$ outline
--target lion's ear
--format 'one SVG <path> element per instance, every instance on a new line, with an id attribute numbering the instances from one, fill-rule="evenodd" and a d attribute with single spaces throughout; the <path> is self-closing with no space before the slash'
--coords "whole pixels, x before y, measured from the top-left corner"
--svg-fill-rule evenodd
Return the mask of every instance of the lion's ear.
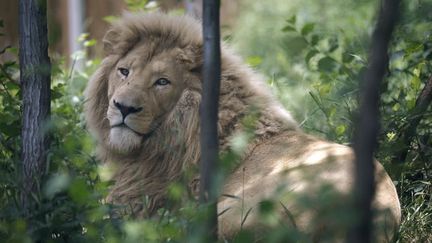
<path id="1" fill-rule="evenodd" d="M 186 66 L 190 72 L 200 75 L 201 73 L 203 61 L 202 63 L 202 48 L 197 46 L 189 46 L 183 49 L 178 49 L 179 53 L 177 56 L 178 60 Z"/>
<path id="2" fill-rule="evenodd" d="M 113 54 L 115 49 L 115 44 L 119 42 L 120 33 L 115 29 L 113 28 L 109 30 L 108 30 L 103 39 L 103 48 L 104 52 L 108 55 Z"/>
<path id="3" fill-rule="evenodd" d="M 125 54 L 135 46 L 139 42 L 141 38 L 139 30 L 137 28 L 129 27 L 125 27 L 120 24 L 122 23 L 117 23 L 109 30 L 108 30 L 103 39 L 104 49 L 106 55 L 116 54 L 121 55 Z"/>

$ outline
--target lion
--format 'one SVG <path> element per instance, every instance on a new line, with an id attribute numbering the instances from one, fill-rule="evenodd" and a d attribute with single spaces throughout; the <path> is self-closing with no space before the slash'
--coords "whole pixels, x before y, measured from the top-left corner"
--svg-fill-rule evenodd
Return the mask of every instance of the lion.
<path id="1" fill-rule="evenodd" d="M 172 16 L 160 13 L 146 14 L 132 14 L 128 13 L 113 24 L 104 37 L 103 44 L 106 56 L 90 80 L 86 89 L 85 115 L 88 128 L 97 140 L 97 156 L 102 162 L 115 165 L 114 183 L 106 200 L 116 205 L 129 205 L 132 214 L 138 217 L 151 217 L 158 208 L 164 207 L 168 187 L 172 182 L 183 181 L 195 196 L 200 176 L 189 176 L 189 181 L 182 180 L 185 170 L 199 166 L 200 154 L 199 135 L 200 131 L 199 114 L 202 87 L 203 41 L 200 22 L 188 16 Z M 275 202 L 276 224 L 287 223 L 319 237 L 335 228 L 340 229 L 345 223 L 335 223 L 320 216 L 324 204 L 329 204 L 325 210 L 342 211 L 342 207 L 346 204 L 353 184 L 354 156 L 351 148 L 324 140 L 304 133 L 292 117 L 273 96 L 260 76 L 245 63 L 224 43 L 221 49 L 221 81 L 219 103 L 218 138 L 221 152 L 237 151 L 241 160 L 230 172 L 225 180 L 218 203 L 218 233 L 221 238 L 234 237 L 241 229 L 249 229 L 257 232 L 267 227 L 260 217 L 262 202 Z M 375 162 L 376 192 L 373 204 L 374 210 L 382 212 L 375 217 L 375 223 L 382 223 L 376 231 L 380 238 L 386 239 L 395 232 L 400 221 L 401 213 L 397 192 L 391 179 L 380 164 Z M 240 149 L 236 137 L 251 133 L 249 142 Z M 337 197 L 330 203 L 320 197 L 327 192 Z M 253 113 L 255 118 L 252 126 L 248 128 L 244 121 Z M 309 207 L 306 200 L 318 197 Z"/>

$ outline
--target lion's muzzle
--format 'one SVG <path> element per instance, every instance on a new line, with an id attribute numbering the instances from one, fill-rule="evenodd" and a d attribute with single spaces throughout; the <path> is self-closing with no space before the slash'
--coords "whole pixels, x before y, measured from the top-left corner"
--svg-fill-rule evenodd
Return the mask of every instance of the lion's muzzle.
<path id="1" fill-rule="evenodd" d="M 136 113 L 142 111 L 143 108 L 142 107 L 138 107 L 128 106 L 123 104 L 119 102 L 116 102 L 115 98 L 113 101 L 114 105 L 121 113 L 123 117 L 123 121 L 125 119 L 127 115 L 134 113 Z"/>

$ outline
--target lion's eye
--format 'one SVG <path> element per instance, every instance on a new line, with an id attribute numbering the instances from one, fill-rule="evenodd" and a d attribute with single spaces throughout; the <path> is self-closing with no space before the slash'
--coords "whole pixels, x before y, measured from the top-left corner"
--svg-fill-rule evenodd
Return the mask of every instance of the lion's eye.
<path id="1" fill-rule="evenodd" d="M 127 77 L 129 73 L 129 70 L 125 68 L 118 68 L 119 71 L 123 76 Z"/>
<path id="2" fill-rule="evenodd" d="M 170 84 L 170 81 L 169 80 L 164 78 L 161 78 L 157 80 L 156 81 L 154 84 L 155 85 L 164 86 Z"/>

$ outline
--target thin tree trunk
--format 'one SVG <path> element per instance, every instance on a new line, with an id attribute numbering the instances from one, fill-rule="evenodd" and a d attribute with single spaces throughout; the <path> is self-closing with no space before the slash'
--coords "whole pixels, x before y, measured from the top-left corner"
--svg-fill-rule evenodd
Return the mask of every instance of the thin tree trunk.
<path id="1" fill-rule="evenodd" d="M 219 142 L 217 128 L 219 95 L 221 70 L 220 47 L 219 12 L 220 0 L 205 0 L 203 6 L 203 21 L 204 55 L 203 78 L 203 86 L 201 106 L 201 126 L 200 130 L 201 142 L 201 162 L 200 199 L 201 203 L 208 204 L 208 217 L 207 227 L 209 239 L 215 241 L 217 237 L 217 195 L 214 175 L 216 175 L 218 170 L 217 165 L 219 152 L 218 147 Z"/>
<path id="2" fill-rule="evenodd" d="M 20 46 L 19 56 L 20 62 L 20 79 L 22 95 L 22 107 L 23 111 L 22 118 L 22 173 L 23 187 L 21 200 L 25 209 L 30 210 L 32 199 L 32 194 L 37 194 L 40 180 L 46 168 L 46 155 L 49 143 L 46 133 L 46 126 L 50 111 L 50 73 L 51 67 L 48 55 L 47 25 L 46 8 L 46 0 L 20 0 L 19 4 Z"/>
<path id="3" fill-rule="evenodd" d="M 380 83 L 384 76 L 388 65 L 388 48 L 391 37 L 397 18 L 400 0 L 383 0 L 381 5 L 377 24 L 373 33 L 369 57 L 369 65 L 364 77 L 360 103 L 360 110 L 359 121 L 357 125 L 354 143 L 354 149 L 356 158 L 355 171 L 354 196 L 354 210 L 359 216 L 358 220 L 349 232 L 347 242 L 357 242 L 366 243 L 372 241 L 372 218 L 371 203 L 375 193 L 375 186 L 373 154 L 377 146 L 377 137 L 379 129 L 379 109 Z"/>
<path id="4" fill-rule="evenodd" d="M 424 112 L 426 112 L 429 106 L 432 101 L 432 76 L 430 76 L 419 96 L 417 98 L 415 107 L 411 113 L 409 114 L 410 118 L 409 123 L 403 134 L 400 134 L 403 140 L 403 147 L 398 151 L 394 157 L 393 163 L 405 163 L 410 147 L 411 142 L 416 133 L 417 127 L 424 116 Z"/>

